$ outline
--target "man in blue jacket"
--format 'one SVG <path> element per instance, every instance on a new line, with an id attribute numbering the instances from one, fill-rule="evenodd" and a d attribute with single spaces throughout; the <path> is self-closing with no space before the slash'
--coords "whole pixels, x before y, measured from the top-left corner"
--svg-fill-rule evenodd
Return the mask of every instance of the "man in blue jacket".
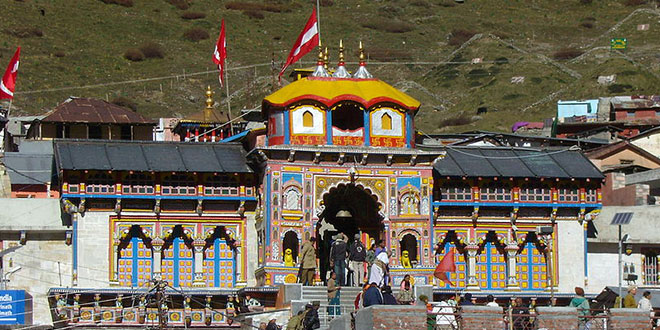
<path id="1" fill-rule="evenodd" d="M 366 307 L 373 305 L 382 305 L 383 303 L 383 297 L 380 289 L 379 288 L 376 283 L 371 283 L 368 289 L 364 292 L 363 297 L 363 306 Z"/>

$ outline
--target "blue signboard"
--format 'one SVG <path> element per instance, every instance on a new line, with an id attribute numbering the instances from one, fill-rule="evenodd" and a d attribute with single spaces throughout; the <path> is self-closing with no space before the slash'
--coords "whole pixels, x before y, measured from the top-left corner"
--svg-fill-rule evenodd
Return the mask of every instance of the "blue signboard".
<path id="1" fill-rule="evenodd" d="M 11 324 L 25 324 L 26 307 L 26 295 L 24 290 L 0 290 L 0 324 L 4 325 Z"/>

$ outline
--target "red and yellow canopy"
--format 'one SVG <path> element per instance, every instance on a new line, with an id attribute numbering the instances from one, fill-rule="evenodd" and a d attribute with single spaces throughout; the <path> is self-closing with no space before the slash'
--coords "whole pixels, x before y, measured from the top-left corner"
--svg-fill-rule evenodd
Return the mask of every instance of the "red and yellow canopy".
<path id="1" fill-rule="evenodd" d="M 266 110 L 271 107 L 285 107 L 291 104 L 307 99 L 318 101 L 325 105 L 329 108 L 341 101 L 353 101 L 362 104 L 365 108 L 369 108 L 377 103 L 388 102 L 396 104 L 408 111 L 417 111 L 420 106 L 420 102 L 408 95 L 400 91 L 388 84 L 378 79 L 356 79 L 336 78 L 306 77 L 291 83 L 266 97 L 263 102 L 264 104 L 263 109 Z"/>

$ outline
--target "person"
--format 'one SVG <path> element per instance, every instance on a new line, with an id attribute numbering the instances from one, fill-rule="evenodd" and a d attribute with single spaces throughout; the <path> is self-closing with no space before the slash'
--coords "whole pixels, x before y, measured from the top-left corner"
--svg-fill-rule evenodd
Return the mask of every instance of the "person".
<path id="1" fill-rule="evenodd" d="M 628 293 L 625 297 L 623 301 L 623 307 L 626 308 L 637 308 L 638 305 L 635 299 L 635 296 L 637 292 L 637 288 L 634 286 L 630 286 L 628 289 Z"/>
<path id="2" fill-rule="evenodd" d="M 653 308 L 650 300 L 651 298 L 651 293 L 648 291 L 644 291 L 643 296 L 640 300 L 638 304 L 637 308 L 644 310 L 648 310 L 650 313 L 651 317 L 653 317 L 654 311 L 653 313 Z"/>
<path id="3" fill-rule="evenodd" d="M 344 242 L 343 235 L 339 234 L 333 237 L 335 240 L 331 247 L 330 253 L 331 261 L 330 259 L 331 265 L 334 265 L 334 271 L 337 275 L 338 283 L 341 287 L 345 285 L 345 271 L 346 267 L 347 247 L 346 242 Z"/>
<path id="4" fill-rule="evenodd" d="M 363 306 L 366 307 L 373 305 L 383 305 L 383 297 L 381 292 L 376 282 L 372 282 L 362 296 L 363 298 Z"/>
<path id="5" fill-rule="evenodd" d="M 468 292 L 468 293 L 465 294 L 463 299 L 461 299 L 461 303 L 460 303 L 462 306 L 467 305 L 473 305 L 472 298 L 472 294 Z"/>
<path id="6" fill-rule="evenodd" d="M 359 308 L 363 307 L 363 300 L 362 300 L 364 292 L 366 291 L 369 286 L 369 283 L 364 283 L 364 284 L 361 291 L 357 294 L 355 299 L 354 301 L 354 305 L 356 312 Z"/>
<path id="7" fill-rule="evenodd" d="M 371 268 L 371 272 L 369 280 L 370 283 L 375 283 L 379 286 L 385 285 L 386 281 L 385 279 L 388 275 L 388 268 L 389 258 L 386 251 L 383 251 L 379 254 L 378 254 Z"/>
<path id="8" fill-rule="evenodd" d="M 361 285 L 364 281 L 364 265 L 366 258 L 366 251 L 365 247 L 360 239 L 360 234 L 356 233 L 354 236 L 354 242 L 351 247 L 349 251 L 349 264 L 350 268 L 353 272 L 352 283 L 353 286 L 357 286 Z"/>
<path id="9" fill-rule="evenodd" d="M 375 249 L 376 245 L 375 244 L 375 240 L 372 238 L 370 241 L 370 246 L 368 251 L 367 251 L 365 260 L 367 263 L 367 279 L 371 278 L 370 277 L 371 271 L 371 267 L 376 257 L 375 253 Z M 367 284 L 370 282 L 366 282 Z"/>
<path id="10" fill-rule="evenodd" d="M 514 299 L 514 303 L 512 306 L 512 321 L 514 330 L 526 330 L 530 329 L 529 318 L 529 309 L 524 303 L 522 297 L 518 297 Z"/>
<path id="11" fill-rule="evenodd" d="M 307 242 L 303 244 L 301 251 L 301 263 L 300 267 L 302 270 L 300 279 L 300 283 L 304 285 L 313 285 L 314 281 L 316 266 L 316 250 L 314 246 L 316 239 L 315 237 L 311 237 Z"/>
<path id="12" fill-rule="evenodd" d="M 412 290 L 411 279 L 410 275 L 406 274 L 401 282 L 400 290 L 397 295 L 397 299 L 399 304 L 406 305 L 414 303 L 414 294 Z"/>
<path id="13" fill-rule="evenodd" d="M 495 297 L 491 294 L 490 293 L 487 297 L 487 302 L 486 306 L 493 307 L 501 307 L 495 301 Z"/>
<path id="14" fill-rule="evenodd" d="M 381 292 L 383 299 L 383 304 L 386 305 L 398 305 L 399 303 L 395 297 L 393 296 L 391 287 L 386 285 L 382 287 Z"/>
<path id="15" fill-rule="evenodd" d="M 384 240 L 380 239 L 377 244 L 377 246 L 375 250 L 375 253 L 376 257 L 382 252 L 386 250 L 385 248 L 386 244 Z"/>
<path id="16" fill-rule="evenodd" d="M 457 326 L 454 313 L 455 313 L 455 297 L 456 296 L 452 295 L 445 300 L 441 300 L 437 305 L 433 307 L 432 313 L 435 315 L 436 325 L 436 329 L 441 330 L 453 330 Z"/>
<path id="17" fill-rule="evenodd" d="M 268 325 L 264 322 L 261 322 L 258 328 L 260 330 L 266 330 L 267 326 Z"/>
<path id="18" fill-rule="evenodd" d="M 426 317 L 427 330 L 433 330 L 435 327 L 435 322 L 436 324 L 435 318 L 433 312 L 433 306 L 429 303 L 429 299 L 428 296 L 424 295 L 420 295 L 419 298 L 419 303 L 424 305 L 426 308 L 427 315 L 426 313 L 427 319 Z"/>
<path id="19" fill-rule="evenodd" d="M 277 330 L 281 329 L 281 327 L 277 325 L 276 320 L 277 319 L 271 319 L 268 323 L 266 327 L 265 326 L 265 330 Z"/>
<path id="20" fill-rule="evenodd" d="M 256 299 L 252 297 L 248 294 L 246 294 L 245 299 L 245 304 L 250 312 L 259 311 L 263 311 L 263 308 L 260 302 Z"/>
<path id="21" fill-rule="evenodd" d="M 340 310 L 340 292 L 341 286 L 336 285 L 337 274 L 333 271 L 331 271 L 330 278 L 328 281 L 327 293 L 329 305 L 328 308 L 328 315 L 333 316 L 337 316 L 341 315 Z"/>
<path id="22" fill-rule="evenodd" d="M 589 302 L 584 296 L 584 290 L 580 287 L 575 287 L 576 298 L 575 296 L 568 305 L 577 308 L 579 319 L 579 329 L 589 329 L 589 321 L 586 317 L 590 312 L 590 307 Z"/>
<path id="23" fill-rule="evenodd" d="M 313 301 L 312 305 L 308 304 L 309 308 L 305 313 L 305 316 L 303 320 L 303 330 L 309 330 L 316 329 L 320 328 L 320 321 L 318 313 L 318 310 L 320 306 L 320 301 Z"/>
<path id="24" fill-rule="evenodd" d="M 290 318 L 287 324 L 286 330 L 299 330 L 303 329 L 303 320 L 305 315 L 305 311 L 301 310 L 298 313 Z M 311 305 L 309 305 L 310 307 L 311 309 Z"/>

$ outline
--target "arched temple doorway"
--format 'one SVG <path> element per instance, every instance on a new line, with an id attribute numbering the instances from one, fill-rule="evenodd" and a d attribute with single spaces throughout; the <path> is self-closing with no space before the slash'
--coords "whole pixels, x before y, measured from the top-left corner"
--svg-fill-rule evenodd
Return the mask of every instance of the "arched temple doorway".
<path id="1" fill-rule="evenodd" d="M 117 257 L 118 267 L 118 281 L 120 286 L 135 287 L 143 287 L 149 285 L 153 274 L 153 253 L 151 243 L 151 239 L 145 235 L 142 229 L 139 225 L 133 225 L 126 236 L 122 238 L 118 247 L 118 253 Z"/>
<path id="2" fill-rule="evenodd" d="M 333 235 L 342 232 L 349 238 L 349 245 L 352 244 L 355 233 L 365 234 L 369 237 L 377 240 L 385 237 L 383 232 L 384 226 L 382 221 L 383 217 L 378 213 L 382 206 L 379 202 L 377 197 L 370 189 L 358 184 L 349 183 L 347 184 L 340 184 L 330 189 L 323 197 L 324 210 L 319 217 L 316 230 L 318 245 L 317 245 L 321 275 L 321 279 L 325 281 L 325 274 L 329 267 L 329 253 Z"/>

